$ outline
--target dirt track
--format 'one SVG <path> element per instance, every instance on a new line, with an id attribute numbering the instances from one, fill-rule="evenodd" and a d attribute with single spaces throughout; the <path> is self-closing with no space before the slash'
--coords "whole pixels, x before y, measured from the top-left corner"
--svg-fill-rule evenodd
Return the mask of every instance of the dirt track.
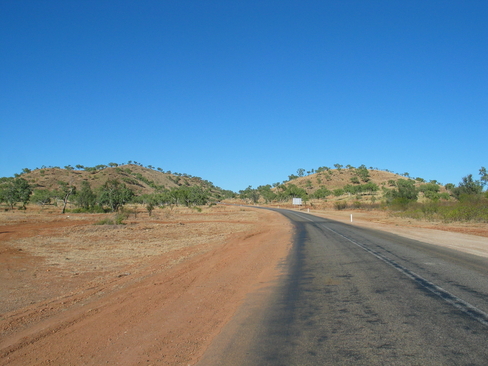
<path id="1" fill-rule="evenodd" d="M 285 218 L 274 212 L 227 206 L 217 206 L 200 213 L 186 209 L 156 213 L 152 218 L 141 212 L 136 218 L 131 216 L 123 226 L 97 226 L 92 224 L 102 217 L 90 215 L 69 215 L 26 213 L 0 213 L 0 365 L 94 365 L 107 364 L 130 365 L 194 365 L 213 339 L 232 316 L 247 294 L 270 287 L 279 274 L 279 264 L 286 256 L 291 243 L 292 227 Z M 486 237 L 453 233 L 425 228 L 414 228 L 410 222 L 382 217 L 372 218 L 371 214 L 354 213 L 356 224 L 410 235 L 442 245 L 454 243 L 458 249 L 488 256 L 488 241 Z M 349 213 L 323 212 L 318 214 L 345 221 L 349 220 Z"/>

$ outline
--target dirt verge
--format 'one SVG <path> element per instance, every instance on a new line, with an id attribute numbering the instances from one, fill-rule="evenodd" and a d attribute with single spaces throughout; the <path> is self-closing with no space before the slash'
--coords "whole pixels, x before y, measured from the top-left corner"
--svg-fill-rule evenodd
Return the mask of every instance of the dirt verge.
<path id="1" fill-rule="evenodd" d="M 222 206 L 208 209 L 201 213 L 179 208 L 150 218 L 141 214 L 119 227 L 93 225 L 86 222 L 100 219 L 89 215 L 55 219 L 51 216 L 15 213 L 3 216 L 0 230 L 1 296 L 3 300 L 0 322 L 0 365 L 75 365 L 84 364 L 151 365 L 180 365 L 194 364 L 249 292 L 268 284 L 277 276 L 277 263 L 285 257 L 290 244 L 291 226 L 283 217 L 273 212 Z M 76 224 L 67 224 L 69 219 L 76 220 Z"/>

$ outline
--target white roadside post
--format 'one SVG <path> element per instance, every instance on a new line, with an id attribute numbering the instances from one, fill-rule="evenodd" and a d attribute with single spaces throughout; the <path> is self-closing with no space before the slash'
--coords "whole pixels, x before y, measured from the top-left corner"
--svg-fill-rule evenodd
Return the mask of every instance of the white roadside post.
<path id="1" fill-rule="evenodd" d="M 350 218 L 351 224 L 353 221 L 353 216 L 351 213 Z"/>

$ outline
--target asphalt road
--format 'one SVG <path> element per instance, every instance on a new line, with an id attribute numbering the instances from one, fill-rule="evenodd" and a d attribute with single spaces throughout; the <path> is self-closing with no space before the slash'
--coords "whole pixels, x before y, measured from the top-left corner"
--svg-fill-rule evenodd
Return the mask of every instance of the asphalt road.
<path id="1" fill-rule="evenodd" d="M 253 309 L 251 299 L 233 319 L 203 357 L 199 365 L 430 365 L 488 365 L 488 259 L 467 254 L 383 232 L 362 228 L 293 211 L 277 210 L 293 222 L 296 229 L 294 246 L 283 268 L 285 273 L 265 306 Z"/>

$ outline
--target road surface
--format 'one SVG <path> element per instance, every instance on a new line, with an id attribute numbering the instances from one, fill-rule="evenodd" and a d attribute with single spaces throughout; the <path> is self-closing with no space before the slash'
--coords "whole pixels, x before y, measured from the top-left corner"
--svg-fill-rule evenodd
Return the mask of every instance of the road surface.
<path id="1" fill-rule="evenodd" d="M 296 229 L 294 246 L 283 268 L 283 272 L 265 306 L 252 306 L 260 302 L 251 297 L 208 349 L 198 365 L 476 365 L 488 365 L 488 259 L 471 255 L 405 238 L 392 234 L 358 227 L 291 210 L 277 210 L 292 221 Z"/>

